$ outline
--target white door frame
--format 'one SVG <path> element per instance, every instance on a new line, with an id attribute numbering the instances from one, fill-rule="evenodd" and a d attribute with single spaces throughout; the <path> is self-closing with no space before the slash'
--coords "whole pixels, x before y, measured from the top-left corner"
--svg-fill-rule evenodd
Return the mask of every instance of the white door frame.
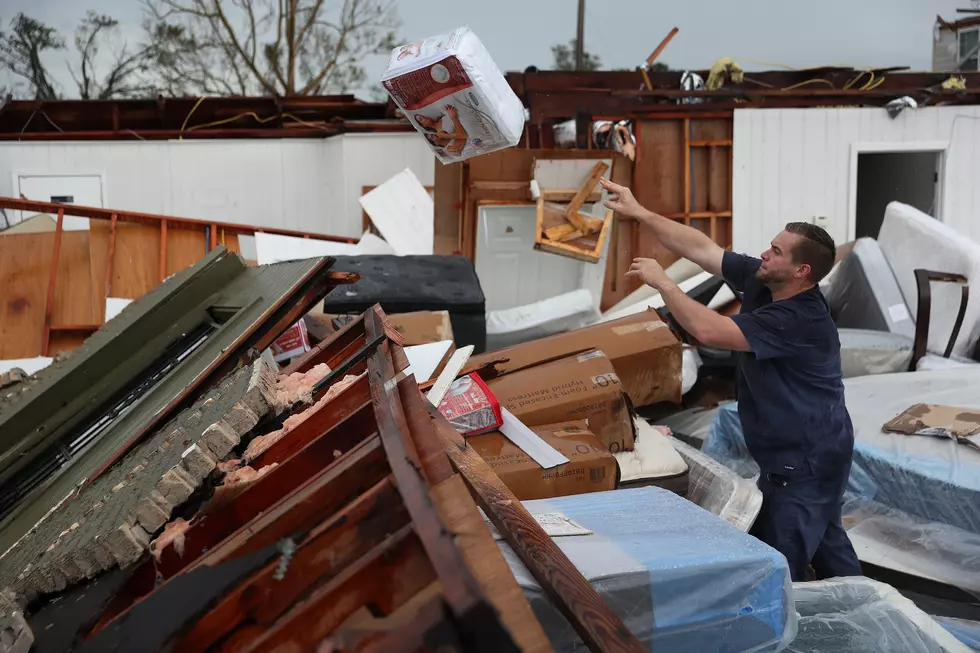
<path id="1" fill-rule="evenodd" d="M 869 153 L 898 153 L 935 152 L 939 154 L 938 179 L 936 183 L 935 218 L 943 222 L 943 207 L 945 171 L 949 141 L 897 141 L 893 142 L 853 142 L 850 147 L 850 159 L 848 192 L 847 243 L 856 239 L 856 214 L 858 171 L 858 160 L 860 154 Z"/>
<path id="2" fill-rule="evenodd" d="M 36 171 L 30 170 L 14 170 L 12 173 L 12 194 L 16 199 L 20 199 L 20 179 L 23 177 L 96 177 L 100 178 L 100 192 L 102 208 L 106 208 L 110 206 L 107 200 L 107 177 L 105 172 L 80 172 L 74 171 L 65 173 L 53 172 L 49 170 Z M 24 216 L 24 211 L 17 211 L 21 218 L 18 222 L 23 220 Z"/>

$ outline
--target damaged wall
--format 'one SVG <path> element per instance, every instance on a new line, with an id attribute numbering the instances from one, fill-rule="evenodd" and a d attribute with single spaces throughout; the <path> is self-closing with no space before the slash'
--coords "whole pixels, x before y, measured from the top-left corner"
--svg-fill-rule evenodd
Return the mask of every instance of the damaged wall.
<path id="1" fill-rule="evenodd" d="M 854 223 L 852 196 L 852 145 L 856 143 L 885 143 L 897 145 L 928 142 L 943 143 L 947 147 L 942 180 L 940 220 L 975 241 L 980 241 L 980 225 L 975 218 L 980 209 L 980 184 L 975 183 L 980 170 L 980 149 L 974 145 L 980 138 L 980 107 L 975 106 L 908 108 L 892 120 L 882 108 L 820 109 L 748 109 L 734 111 L 733 250 L 757 255 L 766 249 L 771 238 L 788 222 L 826 215 L 829 219 L 828 230 L 838 243 L 853 239 Z"/>
<path id="2" fill-rule="evenodd" d="M 18 177 L 33 175 L 102 175 L 102 205 L 116 209 L 209 220 L 228 221 L 248 225 L 354 237 L 362 233 L 362 212 L 357 200 L 363 186 L 379 185 L 408 166 L 424 185 L 434 184 L 434 158 L 424 141 L 414 133 L 340 135 L 325 139 L 171 141 L 13 142 L 0 144 L 0 196 L 19 197 Z"/>

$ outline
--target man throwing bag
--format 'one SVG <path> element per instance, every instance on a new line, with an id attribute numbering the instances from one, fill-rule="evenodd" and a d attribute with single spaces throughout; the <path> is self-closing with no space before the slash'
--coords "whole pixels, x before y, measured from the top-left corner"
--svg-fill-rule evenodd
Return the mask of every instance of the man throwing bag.
<path id="1" fill-rule="evenodd" d="M 642 207 L 627 188 L 602 179 L 601 184 L 610 194 L 605 207 L 648 225 L 666 248 L 724 279 L 744 296 L 739 315 L 724 317 L 685 295 L 653 259 L 635 258 L 628 274 L 659 290 L 666 305 L 680 325 L 703 345 L 739 351 L 738 410 L 746 444 L 761 470 L 759 482 L 764 504 L 750 532 L 786 556 L 793 581 L 806 581 L 806 569 L 811 563 L 818 578 L 863 575 L 858 560 L 841 522 L 841 506 L 851 464 L 854 430 L 844 402 L 839 335 L 818 285 L 834 265 L 836 250 L 833 239 L 821 228 L 808 223 L 788 223 L 759 259 L 726 251 L 697 229 L 672 221 Z"/>

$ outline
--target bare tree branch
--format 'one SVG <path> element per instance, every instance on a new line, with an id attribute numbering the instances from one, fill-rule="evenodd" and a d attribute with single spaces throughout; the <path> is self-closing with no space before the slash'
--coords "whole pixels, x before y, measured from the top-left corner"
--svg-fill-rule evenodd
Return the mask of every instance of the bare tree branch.
<path id="1" fill-rule="evenodd" d="M 64 49 L 64 42 L 55 29 L 20 13 L 11 20 L 9 33 L 0 32 L 0 67 L 6 68 L 9 72 L 27 82 L 30 94 L 37 99 L 57 99 L 58 93 L 42 60 L 42 53 Z"/>

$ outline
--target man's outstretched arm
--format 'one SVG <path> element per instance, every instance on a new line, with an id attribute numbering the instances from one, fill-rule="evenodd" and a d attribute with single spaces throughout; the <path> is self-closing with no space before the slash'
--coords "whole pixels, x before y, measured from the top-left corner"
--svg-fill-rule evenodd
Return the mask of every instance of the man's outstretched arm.
<path id="1" fill-rule="evenodd" d="M 668 280 L 660 284 L 660 292 L 665 304 L 679 324 L 700 343 L 710 347 L 738 351 L 753 351 L 742 331 L 733 319 L 718 313 L 688 296 L 674 283 Z"/>
<path id="2" fill-rule="evenodd" d="M 605 203 L 606 207 L 615 211 L 622 215 L 635 218 L 650 228 L 667 249 L 681 257 L 691 260 L 707 271 L 716 276 L 722 277 L 722 261 L 724 250 L 703 232 L 660 215 L 643 207 L 633 196 L 629 188 L 601 179 L 600 184 L 611 194 Z"/>

